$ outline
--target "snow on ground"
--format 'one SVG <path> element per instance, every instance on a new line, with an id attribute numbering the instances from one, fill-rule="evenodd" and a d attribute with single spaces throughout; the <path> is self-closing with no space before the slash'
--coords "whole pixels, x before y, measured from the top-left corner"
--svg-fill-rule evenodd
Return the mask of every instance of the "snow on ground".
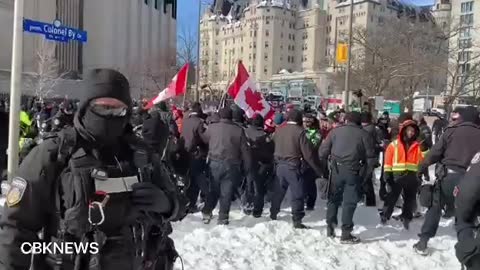
<path id="1" fill-rule="evenodd" d="M 355 226 L 354 233 L 362 239 L 362 243 L 355 245 L 341 245 L 338 239 L 326 238 L 325 203 L 319 199 L 315 211 L 307 213 L 303 223 L 313 228 L 309 230 L 296 230 L 292 228 L 290 210 L 287 205 L 278 216 L 279 221 L 271 221 L 268 217 L 270 205 L 266 205 L 263 217 L 258 219 L 243 214 L 235 202 L 230 215 L 230 226 L 217 226 L 214 219 L 210 225 L 203 224 L 200 213 L 188 216 L 181 222 L 174 225 L 173 239 L 184 263 L 184 269 L 207 270 L 250 270 L 254 269 L 269 270 L 330 270 L 334 269 L 351 270 L 413 270 L 460 269 L 460 265 L 456 259 L 454 249 L 456 239 L 452 220 L 442 219 L 437 235 L 429 243 L 431 254 L 425 257 L 416 254 L 411 246 L 418 240 L 417 235 L 423 222 L 423 218 L 413 220 L 409 231 L 405 231 L 401 223 L 393 220 L 386 226 L 379 225 L 378 208 L 359 206 L 354 216 Z M 178 259 L 175 269 L 183 269 Z M 339 236 L 341 231 L 339 226 L 336 232 Z M 288 202 L 288 194 L 285 201 Z"/>

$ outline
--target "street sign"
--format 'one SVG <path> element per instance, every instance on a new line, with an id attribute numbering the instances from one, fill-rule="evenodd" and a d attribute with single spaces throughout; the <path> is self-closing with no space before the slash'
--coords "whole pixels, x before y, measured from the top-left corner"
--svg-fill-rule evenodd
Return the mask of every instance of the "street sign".
<path id="1" fill-rule="evenodd" d="M 71 40 L 78 41 L 83 43 L 87 43 L 87 32 L 82 30 L 68 27 L 62 25 L 60 20 L 56 20 L 52 23 L 47 23 L 24 19 L 23 22 L 23 28 L 25 32 L 44 35 L 46 39 L 54 41 L 62 42 L 67 43 Z"/>

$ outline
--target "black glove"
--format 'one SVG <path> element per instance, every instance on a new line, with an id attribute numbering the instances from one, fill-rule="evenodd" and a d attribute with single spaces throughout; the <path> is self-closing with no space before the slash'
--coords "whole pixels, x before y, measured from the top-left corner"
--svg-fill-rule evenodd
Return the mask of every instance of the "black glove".
<path id="1" fill-rule="evenodd" d="M 161 189 L 152 183 L 148 182 L 135 183 L 137 184 L 132 185 L 132 203 L 135 209 L 149 213 L 159 214 L 163 214 L 167 215 L 172 212 L 172 204 L 169 198 L 165 192 Z"/>

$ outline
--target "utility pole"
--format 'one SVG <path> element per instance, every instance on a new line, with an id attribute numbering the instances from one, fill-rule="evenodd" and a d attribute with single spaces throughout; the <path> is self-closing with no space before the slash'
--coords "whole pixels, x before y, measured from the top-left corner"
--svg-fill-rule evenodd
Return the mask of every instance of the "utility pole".
<path id="1" fill-rule="evenodd" d="M 350 86 L 351 58 L 353 35 L 353 10 L 354 0 L 351 0 L 350 9 L 349 28 L 348 49 L 348 55 L 346 72 L 345 81 L 345 111 L 349 111 Z"/>
<path id="2" fill-rule="evenodd" d="M 22 78 L 23 50 L 23 27 L 24 5 L 24 0 L 16 0 L 14 8 L 13 40 L 12 45 L 11 85 L 10 94 L 9 128 L 8 151 L 8 180 L 11 180 L 16 174 L 19 164 L 19 135 L 20 113 Z"/>
<path id="3" fill-rule="evenodd" d="M 202 3 L 201 1 L 197 1 L 199 2 L 198 12 L 198 16 L 199 22 L 198 20 L 197 40 L 197 56 L 196 75 L 196 87 L 194 97 L 196 102 L 200 101 L 199 100 L 199 95 L 200 69 L 200 36 L 201 38 L 200 32 L 201 26 L 200 22 L 201 18 L 201 11 Z"/>

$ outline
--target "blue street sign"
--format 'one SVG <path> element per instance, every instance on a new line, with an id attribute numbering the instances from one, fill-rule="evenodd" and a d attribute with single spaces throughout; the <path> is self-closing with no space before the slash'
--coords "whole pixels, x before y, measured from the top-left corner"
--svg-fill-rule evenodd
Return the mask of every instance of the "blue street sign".
<path id="1" fill-rule="evenodd" d="M 52 23 L 47 23 L 24 19 L 23 24 L 23 28 L 25 32 L 27 32 L 44 35 L 46 39 L 54 41 L 62 42 L 67 43 L 71 40 L 78 41 L 85 43 L 87 42 L 87 32 L 82 30 L 63 26 L 59 20 L 56 20 Z"/>

